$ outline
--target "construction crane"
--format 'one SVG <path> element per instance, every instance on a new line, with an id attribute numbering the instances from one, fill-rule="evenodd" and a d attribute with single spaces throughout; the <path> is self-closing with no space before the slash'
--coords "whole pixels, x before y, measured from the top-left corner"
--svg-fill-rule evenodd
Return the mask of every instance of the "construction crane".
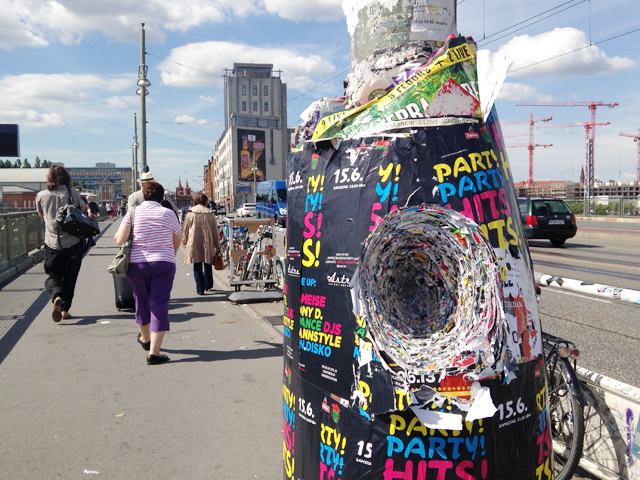
<path id="1" fill-rule="evenodd" d="M 593 178 L 593 133 L 596 125 L 603 126 L 609 125 L 611 122 L 597 123 L 595 124 L 591 122 L 577 122 L 573 123 L 568 123 L 540 126 L 536 128 L 560 128 L 583 127 L 585 128 L 585 153 L 587 160 L 586 164 L 587 166 L 587 172 L 584 191 L 585 199 L 585 203 L 590 204 L 594 179 L 589 182 L 589 169 L 591 164 L 591 173 Z M 585 205 L 585 210 L 586 212 L 590 211 L 590 205 Z"/>
<path id="2" fill-rule="evenodd" d="M 594 151 L 595 139 L 595 126 L 599 124 L 596 123 L 596 109 L 601 106 L 605 106 L 612 108 L 619 105 L 618 103 L 590 102 L 581 101 L 577 102 L 545 102 L 525 104 L 517 104 L 517 106 L 566 106 L 570 107 L 581 106 L 586 106 L 590 109 L 591 115 L 591 120 L 589 123 L 593 126 L 587 131 L 586 152 L 587 179 L 585 187 L 585 196 L 590 203 L 593 193 L 593 188 L 595 177 L 594 173 L 595 167 L 595 155 Z M 587 208 L 585 211 L 589 211 Z"/>
<path id="3" fill-rule="evenodd" d="M 637 177 L 636 181 L 640 183 L 640 128 L 637 135 L 621 132 L 617 135 L 633 138 L 637 145 Z"/>
<path id="4" fill-rule="evenodd" d="M 527 147 L 529 151 L 529 174 L 527 186 L 531 187 L 533 184 L 533 152 L 536 147 L 550 147 L 554 145 L 542 145 L 534 144 L 534 124 L 537 122 L 547 122 L 552 120 L 552 116 L 546 119 L 534 119 L 532 113 L 530 113 L 530 119 L 525 121 L 514 121 L 502 122 L 502 125 L 529 123 L 529 144 L 508 144 L 507 147 Z M 504 135 L 505 138 L 523 136 L 528 135 L 525 133 L 520 134 L 514 134 Z"/>

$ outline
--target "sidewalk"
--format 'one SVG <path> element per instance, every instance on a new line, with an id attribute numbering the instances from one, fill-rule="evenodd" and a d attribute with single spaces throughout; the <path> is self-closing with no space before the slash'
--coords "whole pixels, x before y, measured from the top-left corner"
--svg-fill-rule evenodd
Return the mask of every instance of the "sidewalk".
<path id="1" fill-rule="evenodd" d="M 181 265 L 183 250 L 178 251 L 178 262 L 171 303 L 171 331 L 165 337 L 162 350 L 172 358 L 170 363 L 157 366 L 146 365 L 146 354 L 136 342 L 137 328 L 131 312 L 118 312 L 114 305 L 113 279 L 105 270 L 118 249 L 113 240 L 119 221 L 101 225 L 104 233 L 84 259 L 71 313 L 75 317 L 57 324 L 52 321 L 48 292 L 43 290 L 45 276 L 40 262 L 0 289 L 0 386 L 3 401 L 0 410 L 0 471 L 5 479 L 85 478 L 92 476 L 114 479 L 223 479 L 278 479 L 282 477 L 281 442 L 281 399 L 282 339 L 279 331 L 261 317 L 282 315 L 283 303 L 242 307 L 225 301 L 231 290 L 218 275 L 214 291 L 202 296 L 196 295 L 191 265 Z"/>

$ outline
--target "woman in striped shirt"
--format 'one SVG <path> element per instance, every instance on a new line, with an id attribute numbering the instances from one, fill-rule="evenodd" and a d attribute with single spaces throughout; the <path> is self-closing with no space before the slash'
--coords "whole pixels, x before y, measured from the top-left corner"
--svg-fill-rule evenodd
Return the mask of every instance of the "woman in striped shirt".
<path id="1" fill-rule="evenodd" d="M 139 327 L 138 341 L 144 350 L 149 351 L 146 364 L 153 365 L 168 362 L 169 356 L 159 353 L 165 331 L 169 331 L 169 301 L 176 270 L 175 257 L 181 241 L 181 229 L 176 217 L 172 210 L 164 208 L 160 204 L 164 196 L 164 188 L 158 182 L 150 181 L 142 183 L 142 190 L 145 201 L 135 208 L 132 245 L 128 275 L 135 301 L 136 321 Z M 131 231 L 131 219 L 129 211 L 123 219 L 120 226 L 114 237 L 117 244 L 121 245 L 129 238 Z"/>

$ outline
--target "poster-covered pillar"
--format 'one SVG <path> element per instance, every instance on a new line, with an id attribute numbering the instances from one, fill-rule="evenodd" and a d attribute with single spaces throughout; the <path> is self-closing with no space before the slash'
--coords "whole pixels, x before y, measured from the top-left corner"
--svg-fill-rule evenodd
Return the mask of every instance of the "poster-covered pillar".
<path id="1" fill-rule="evenodd" d="M 316 102 L 318 115 L 297 132 L 300 140 L 287 160 L 287 243 L 284 321 L 283 417 L 283 467 L 286 480 L 311 479 L 449 480 L 552 479 L 553 463 L 540 323 L 530 256 L 522 230 L 516 194 L 496 109 L 480 95 L 477 63 L 480 56 L 473 41 L 457 35 L 434 41 L 443 43 L 418 67 L 404 68 L 405 78 L 389 77 L 380 69 L 353 96 L 370 95 L 378 84 L 383 92 L 364 103 L 350 102 L 351 108 L 341 110 L 334 98 Z M 366 20 L 361 8 L 415 8 L 422 2 L 354 1 L 359 21 Z M 429 10 L 426 21 L 445 11 Z"/>

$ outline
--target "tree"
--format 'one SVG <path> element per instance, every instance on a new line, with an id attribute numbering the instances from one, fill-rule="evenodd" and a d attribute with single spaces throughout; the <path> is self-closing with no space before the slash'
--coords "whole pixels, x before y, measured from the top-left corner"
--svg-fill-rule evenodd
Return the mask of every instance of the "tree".
<path id="1" fill-rule="evenodd" d="M 6 159 L 4 163 L 6 169 L 7 168 L 12 168 L 13 166 L 10 161 L 10 160 Z"/>
<path id="2" fill-rule="evenodd" d="M 49 168 L 51 167 L 51 163 L 47 160 L 46 159 L 42 161 L 41 168 Z"/>
<path id="3" fill-rule="evenodd" d="M 25 158 L 23 164 L 22 163 L 22 168 L 32 168 L 32 167 L 27 158 Z"/>
<path id="4" fill-rule="evenodd" d="M 13 168 L 21 168 L 22 163 L 21 159 L 17 158 L 13 165 Z"/>
<path id="5" fill-rule="evenodd" d="M 583 202 L 582 202 L 576 201 L 578 202 L 572 202 L 568 204 L 569 207 L 573 213 L 577 215 L 581 215 L 582 214 L 584 210 L 584 206 Z"/>
<path id="6" fill-rule="evenodd" d="M 72 187 L 74 187 L 79 186 L 79 182 L 76 180 L 72 180 Z"/>
<path id="7" fill-rule="evenodd" d="M 41 162 L 38 156 L 36 156 L 34 162 L 34 168 L 41 168 Z"/>
<path id="8" fill-rule="evenodd" d="M 85 189 L 86 188 L 85 183 L 84 179 L 83 181 L 82 179 L 81 184 L 82 189 Z"/>
<path id="9" fill-rule="evenodd" d="M 5 164 L 4 161 L 0 160 L 0 168 L 5 168 Z"/>
<path id="10" fill-rule="evenodd" d="M 601 204 L 597 204 L 595 207 L 595 215 L 607 215 L 607 208 L 605 205 Z"/>

